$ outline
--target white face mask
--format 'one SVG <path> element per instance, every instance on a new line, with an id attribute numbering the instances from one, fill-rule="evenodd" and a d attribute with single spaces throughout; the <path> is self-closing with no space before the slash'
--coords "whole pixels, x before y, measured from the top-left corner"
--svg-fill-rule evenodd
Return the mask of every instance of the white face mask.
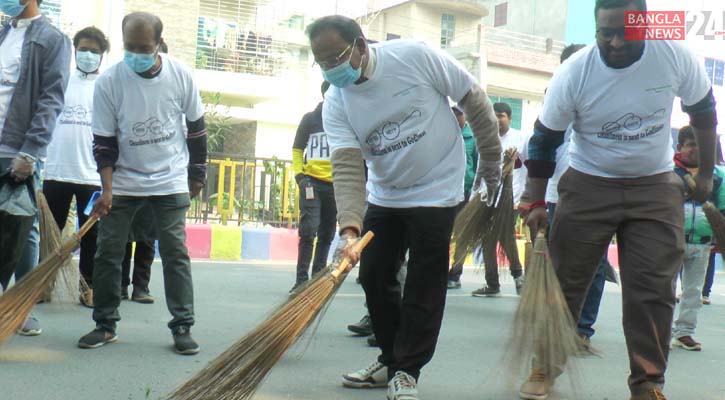
<path id="1" fill-rule="evenodd" d="M 77 68 L 81 71 L 85 73 L 92 73 L 98 70 L 101 64 L 102 56 L 99 54 L 94 53 L 90 51 L 76 51 L 76 62 Z"/>

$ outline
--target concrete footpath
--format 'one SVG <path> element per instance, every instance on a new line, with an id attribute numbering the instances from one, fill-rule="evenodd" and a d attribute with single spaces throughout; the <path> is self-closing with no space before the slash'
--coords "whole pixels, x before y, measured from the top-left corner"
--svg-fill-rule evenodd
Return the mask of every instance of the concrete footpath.
<path id="1" fill-rule="evenodd" d="M 195 288 L 197 323 L 192 332 L 203 349 L 199 355 L 191 357 L 177 356 L 171 349 L 172 340 L 166 324 L 170 318 L 163 297 L 163 282 L 159 260 L 152 267 L 151 291 L 158 301 L 151 306 L 126 301 L 122 303 L 118 342 L 95 350 L 82 350 L 75 347 L 78 338 L 92 329 L 91 310 L 78 306 L 39 305 L 35 313 L 42 323 L 44 334 L 34 338 L 17 337 L 0 349 L 0 400 L 64 400 L 77 399 L 130 400 L 159 399 L 190 377 L 264 318 L 267 312 L 284 299 L 294 280 L 293 265 L 260 265 L 197 261 L 193 263 Z M 506 388 L 499 366 L 511 319 L 517 303 L 511 279 L 503 281 L 504 297 L 496 299 L 472 298 L 469 293 L 483 284 L 483 274 L 466 269 L 463 278 L 463 289 L 449 291 L 444 323 L 435 357 L 422 373 L 419 388 L 421 400 L 513 400 L 518 398 L 516 388 Z M 347 324 L 358 321 L 364 312 L 362 290 L 355 282 L 353 272 L 332 303 L 314 338 L 299 342 L 276 367 L 255 398 L 262 400 L 325 400 L 330 399 L 385 400 L 385 389 L 355 390 L 341 388 L 340 373 L 367 366 L 377 355 L 376 349 L 368 348 L 363 338 L 353 337 L 346 329 Z M 723 364 L 725 356 L 725 275 L 717 274 L 712 306 L 703 306 L 696 338 L 703 343 L 703 352 L 671 351 L 666 392 L 668 399 L 724 400 Z M 593 400 L 628 400 L 626 383 L 628 364 L 621 325 L 621 300 L 618 287 L 608 283 L 592 344 L 602 352 L 602 357 L 580 359 L 580 389 L 574 392 L 566 379 L 562 379 L 550 399 Z"/>

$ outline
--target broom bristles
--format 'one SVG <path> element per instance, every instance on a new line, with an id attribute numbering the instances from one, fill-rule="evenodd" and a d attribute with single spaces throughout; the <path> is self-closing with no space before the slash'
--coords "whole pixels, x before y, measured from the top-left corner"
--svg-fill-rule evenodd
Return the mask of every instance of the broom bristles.
<path id="1" fill-rule="evenodd" d="M 91 227 L 97 221 L 97 217 L 91 217 L 73 237 L 63 242 L 60 247 L 17 283 L 8 289 L 0 298 L 0 345 L 6 341 L 15 334 L 16 330 L 23 324 L 37 302 L 46 292 L 55 280 L 58 272 L 67 261 L 73 251 L 78 248 L 81 238 Z"/>
<path id="2" fill-rule="evenodd" d="M 287 351 L 304 333 L 312 325 L 316 318 L 329 302 L 341 285 L 348 273 L 345 267 L 350 260 L 344 259 L 337 268 L 317 275 L 305 286 L 282 305 L 254 329 L 215 359 L 210 364 L 166 398 L 170 400 L 238 400 L 251 399 L 271 370 Z M 356 246 L 361 251 L 373 236 L 369 232 Z"/>
<path id="3" fill-rule="evenodd" d="M 490 206 L 475 191 L 468 203 L 455 219 L 453 234 L 455 250 L 454 255 L 454 263 L 464 262 L 466 255 L 477 250 L 486 256 L 485 241 L 493 236 L 494 220 L 500 209 L 502 201 L 496 202 L 496 199 L 504 200 L 505 183 L 507 178 L 511 176 L 515 164 L 515 160 L 518 154 L 515 149 L 505 151 L 502 169 L 502 183 L 494 195 L 494 203 Z M 513 212 L 512 204 L 510 212 Z"/>
<path id="4" fill-rule="evenodd" d="M 507 367 L 507 375 L 509 379 L 522 378 L 532 365 L 541 370 L 549 377 L 553 379 L 566 369 L 576 372 L 573 363 L 576 356 L 581 354 L 582 342 L 576 331 L 574 319 L 562 292 L 556 273 L 549 258 L 546 240 L 542 233 L 539 233 L 535 241 L 526 280 L 513 321 L 510 338 L 505 348 L 507 352 L 504 356 L 504 363 Z M 574 374 L 569 377 L 575 378 Z"/>
<path id="5" fill-rule="evenodd" d="M 79 279 L 80 275 L 77 266 L 70 256 L 60 268 L 56 278 L 51 284 L 43 296 L 54 303 L 65 304 L 72 304 L 77 302 L 79 290 Z M 39 213 L 40 253 L 40 260 L 44 260 L 53 256 L 53 253 L 60 247 L 62 234 L 54 218 L 43 192 L 39 190 L 36 197 L 38 205 Z"/>

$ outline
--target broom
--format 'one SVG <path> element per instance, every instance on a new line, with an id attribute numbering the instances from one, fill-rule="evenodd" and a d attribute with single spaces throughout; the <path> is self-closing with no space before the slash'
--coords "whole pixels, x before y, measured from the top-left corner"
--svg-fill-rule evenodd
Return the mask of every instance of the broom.
<path id="1" fill-rule="evenodd" d="M 720 251 L 725 250 L 725 218 L 717 207 L 711 201 L 706 201 L 702 206 L 703 211 L 712 229 L 715 240 L 715 247 Z M 684 179 L 691 191 L 695 189 L 696 183 L 691 175 L 687 174 Z"/>
<path id="2" fill-rule="evenodd" d="M 78 232 L 69 239 L 65 241 L 54 251 L 52 255 L 43 260 L 38 266 L 25 276 L 22 280 L 11 287 L 0 298 L 0 345 L 9 339 L 24 322 L 39 299 L 55 281 L 59 271 L 63 268 L 73 251 L 79 247 L 81 239 L 99 218 L 91 216 Z"/>
<path id="3" fill-rule="evenodd" d="M 527 270 L 527 281 L 523 288 L 518 306 L 514 318 L 510 338 L 505 348 L 504 361 L 508 368 L 506 376 L 510 379 L 522 376 L 522 372 L 528 370 L 532 359 L 535 359 L 534 366 L 539 369 L 548 377 L 555 378 L 562 372 L 567 364 L 571 364 L 576 356 L 580 355 L 583 343 L 576 331 L 574 318 L 565 300 L 554 268 L 549 256 L 544 230 L 540 230 L 534 240 L 533 249 Z M 575 367 L 569 369 L 575 371 Z"/>
<path id="4" fill-rule="evenodd" d="M 71 304 L 76 302 L 79 291 L 80 279 L 78 268 L 72 258 L 67 258 L 64 263 L 59 269 L 56 280 L 53 281 L 42 297 L 47 301 L 51 301 L 59 303 Z M 39 212 L 40 254 L 41 261 L 53 256 L 53 253 L 60 247 L 62 235 L 58 225 L 56 223 L 46 199 L 42 191 L 38 189 L 36 196 Z"/>
<path id="5" fill-rule="evenodd" d="M 467 254 L 477 250 L 486 254 L 483 247 L 485 239 L 490 236 L 495 215 L 499 209 L 497 199 L 501 199 L 502 193 L 504 190 L 506 178 L 511 175 L 515 164 L 515 160 L 518 154 L 515 149 L 509 149 L 504 154 L 502 173 L 502 182 L 494 195 L 494 204 L 488 205 L 487 200 L 475 195 L 472 196 L 470 201 L 459 214 L 456 219 L 454 225 L 453 234 L 455 247 L 454 258 L 454 263 L 463 262 Z M 513 211 L 513 205 L 510 210 Z"/>
<path id="6" fill-rule="evenodd" d="M 344 258 L 337 266 L 316 276 L 254 329 L 210 363 L 210 364 L 171 394 L 167 399 L 174 400 L 238 400 L 251 399 L 262 382 L 283 355 L 298 339 L 313 322 L 339 288 L 347 275 L 346 269 L 350 266 L 350 259 Z M 354 247 L 355 251 L 360 252 L 374 236 L 372 232 L 368 232 Z"/>

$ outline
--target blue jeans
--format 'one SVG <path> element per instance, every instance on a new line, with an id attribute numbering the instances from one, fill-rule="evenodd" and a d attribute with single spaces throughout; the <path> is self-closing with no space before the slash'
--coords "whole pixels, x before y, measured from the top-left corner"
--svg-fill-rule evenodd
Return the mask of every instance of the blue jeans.
<path id="1" fill-rule="evenodd" d="M 577 324 L 577 329 L 579 333 L 590 339 L 595 333 L 593 326 L 597 318 L 605 283 L 606 271 L 608 267 L 608 263 L 607 254 L 605 253 L 600 262 L 596 273 L 590 286 L 580 315 Z M 556 203 L 547 203 L 548 219 L 549 227 L 551 225 L 556 208 Z"/>
<path id="2" fill-rule="evenodd" d="M 36 267 L 39 261 L 39 244 L 40 240 L 38 215 L 36 214 L 34 222 L 29 234 L 27 242 L 23 249 L 23 252 L 14 272 L 15 281 L 17 282 L 34 268 Z M 33 184 L 36 192 L 42 189 L 42 179 L 44 166 L 44 162 L 40 161 L 36 161 L 36 170 L 34 174 L 34 180 Z"/>

